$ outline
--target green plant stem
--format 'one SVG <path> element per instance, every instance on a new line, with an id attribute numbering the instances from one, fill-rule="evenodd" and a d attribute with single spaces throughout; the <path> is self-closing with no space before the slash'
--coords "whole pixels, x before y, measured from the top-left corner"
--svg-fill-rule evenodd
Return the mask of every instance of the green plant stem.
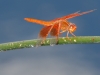
<path id="1" fill-rule="evenodd" d="M 77 36 L 77 37 L 69 37 L 69 39 L 65 37 L 61 37 L 59 38 L 59 41 L 57 45 L 59 45 L 62 44 L 63 45 L 63 44 L 100 44 L 100 36 Z M 8 43 L 2 43 L 2 44 L 0 44 L 0 51 L 8 51 L 9 50 L 21 49 L 21 48 L 31 48 L 31 47 L 36 47 L 37 46 L 36 43 L 37 43 L 38 39 L 33 39 L 33 40 L 24 40 L 24 41 L 8 42 Z M 52 38 L 47 38 L 47 40 L 45 41 L 45 43 L 40 46 L 50 46 L 50 40 L 53 40 Z M 70 39 L 70 40 L 69 40 Z"/>

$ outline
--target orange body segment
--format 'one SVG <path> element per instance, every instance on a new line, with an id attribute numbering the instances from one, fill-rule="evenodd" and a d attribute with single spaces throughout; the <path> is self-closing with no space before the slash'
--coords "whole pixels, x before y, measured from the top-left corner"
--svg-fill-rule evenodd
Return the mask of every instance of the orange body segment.
<path id="1" fill-rule="evenodd" d="M 25 21 L 35 23 L 46 26 L 52 25 L 52 22 L 40 20 L 32 18 L 24 18 L 24 20 L 27 20 Z"/>

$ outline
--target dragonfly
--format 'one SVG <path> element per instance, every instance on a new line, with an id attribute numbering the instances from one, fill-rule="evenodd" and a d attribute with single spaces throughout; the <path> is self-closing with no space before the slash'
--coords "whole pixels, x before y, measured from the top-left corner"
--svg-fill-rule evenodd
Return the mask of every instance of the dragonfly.
<path id="1" fill-rule="evenodd" d="M 54 37 L 56 37 L 56 42 L 54 43 L 57 43 L 59 38 L 59 35 L 65 32 L 67 32 L 66 38 L 67 37 L 69 40 L 68 34 L 69 36 L 69 32 L 72 36 L 76 37 L 73 33 L 76 31 L 77 27 L 74 23 L 69 22 L 68 20 L 72 18 L 86 14 L 87 14 L 94 11 L 95 10 L 97 10 L 95 9 L 93 10 L 91 10 L 83 12 L 78 11 L 74 13 L 68 15 L 58 18 L 48 21 L 41 20 L 33 18 L 24 18 L 24 20 L 27 20 L 25 21 L 38 24 L 43 25 L 43 27 L 40 31 L 38 35 L 38 37 L 42 39 L 42 41 L 40 43 L 42 44 L 46 39 L 49 34 Z"/>

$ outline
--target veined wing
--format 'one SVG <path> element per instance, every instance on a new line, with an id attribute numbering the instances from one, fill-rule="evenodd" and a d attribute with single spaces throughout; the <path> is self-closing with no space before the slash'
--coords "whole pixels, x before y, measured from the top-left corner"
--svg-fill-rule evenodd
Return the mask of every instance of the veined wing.
<path id="1" fill-rule="evenodd" d="M 45 41 L 47 37 L 49 34 L 50 32 L 50 35 L 54 37 L 55 38 L 50 39 L 50 44 L 56 44 L 58 41 L 58 39 L 60 31 L 60 25 L 56 24 L 49 26 L 47 26 L 43 27 L 40 32 L 39 35 L 40 40 L 37 42 L 37 45 L 41 45 L 41 44 L 45 43 Z"/>
<path id="2" fill-rule="evenodd" d="M 69 19 L 79 16 L 86 14 L 87 14 L 96 10 L 95 8 L 94 10 L 90 10 L 85 12 L 80 12 L 82 13 L 77 12 L 72 14 L 70 14 L 66 16 L 62 17 L 62 19 Z"/>
<path id="3" fill-rule="evenodd" d="M 58 44 L 59 40 L 59 38 L 61 27 L 61 23 L 55 23 L 53 27 L 50 32 L 50 35 L 54 37 L 50 40 L 50 45 L 53 45 Z"/>
<path id="4" fill-rule="evenodd" d="M 40 38 L 44 38 L 45 39 L 48 35 L 52 26 L 47 26 L 43 27 L 40 31 L 39 36 Z"/>
<path id="5" fill-rule="evenodd" d="M 51 30 L 51 27 L 53 26 L 47 26 L 43 27 L 40 31 L 39 36 L 38 34 L 39 39 L 36 44 L 36 46 L 41 46 L 41 44 L 44 44 L 46 39 L 48 35 Z"/>
<path id="6" fill-rule="evenodd" d="M 66 16 L 64 16 L 60 18 L 54 19 L 54 21 L 57 20 L 66 20 L 79 16 L 86 14 L 87 14 L 96 10 L 96 9 L 92 10 L 91 10 L 84 12 L 79 13 L 79 11 L 68 15 Z"/>

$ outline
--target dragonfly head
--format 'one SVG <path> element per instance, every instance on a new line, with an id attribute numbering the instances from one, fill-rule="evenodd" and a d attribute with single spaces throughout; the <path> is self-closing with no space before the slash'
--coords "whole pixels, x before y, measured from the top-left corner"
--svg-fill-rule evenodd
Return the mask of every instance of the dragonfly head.
<path id="1" fill-rule="evenodd" d="M 69 32 L 75 32 L 77 28 L 77 27 L 74 23 L 70 23 L 69 30 L 68 28 Z"/>

